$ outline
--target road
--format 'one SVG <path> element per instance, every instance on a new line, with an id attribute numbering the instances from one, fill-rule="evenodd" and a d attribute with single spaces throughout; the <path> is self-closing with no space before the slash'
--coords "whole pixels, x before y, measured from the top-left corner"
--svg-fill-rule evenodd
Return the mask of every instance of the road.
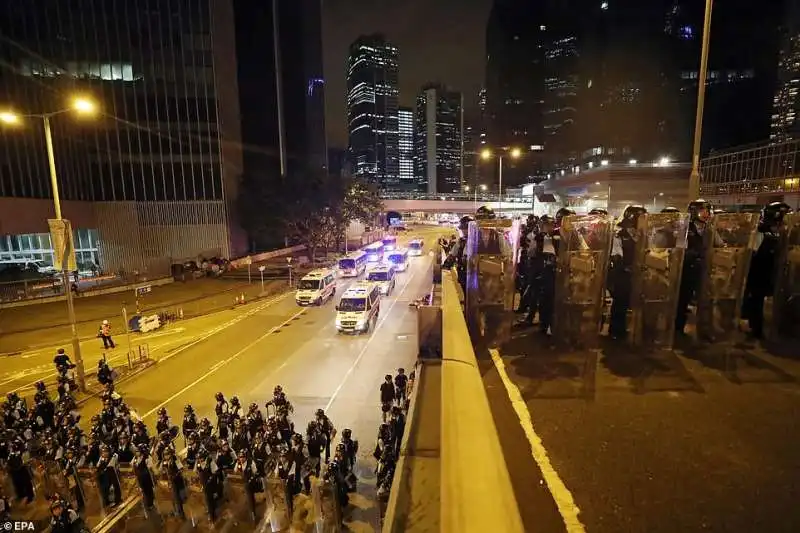
<path id="1" fill-rule="evenodd" d="M 412 368 L 417 355 L 416 312 L 407 304 L 431 287 L 431 257 L 413 258 L 409 271 L 399 274 L 396 290 L 383 301 L 378 324 L 369 335 L 349 336 L 336 334 L 334 301 L 319 307 L 299 308 L 291 297 L 282 298 L 269 305 L 252 306 L 238 321 L 197 343 L 191 343 L 172 356 L 162 358 L 156 367 L 120 385 L 118 389 L 132 409 L 151 423 L 157 410 L 165 406 L 177 423 L 187 402 L 192 404 L 200 415 L 213 419 L 214 394 L 219 391 L 228 396 L 237 395 L 245 407 L 254 401 L 262 406 L 270 398 L 274 385 L 281 384 L 296 408 L 293 417 L 298 432 L 302 432 L 317 408 L 324 408 L 339 431 L 347 427 L 361 443 L 358 469 L 359 493 L 354 499 L 354 510 L 349 519 L 356 531 L 378 531 L 378 511 L 374 497 L 374 461 L 371 456 L 380 419 L 379 386 L 385 373 L 394 373 L 398 367 Z M 100 407 L 98 399 L 92 399 L 81 408 L 87 414 L 96 412 Z M 340 296 L 352 280 L 339 280 L 336 294 Z M 436 235 L 429 230 L 421 230 L 427 234 Z"/>
<path id="2" fill-rule="evenodd" d="M 800 362 L 757 351 L 749 361 L 739 360 L 732 374 L 713 361 L 682 352 L 647 364 L 641 358 L 606 346 L 599 354 L 564 354 L 548 349 L 536 336 L 518 332 L 518 337 L 494 355 L 483 354 L 484 381 L 527 530 L 543 532 L 656 533 L 721 531 L 741 533 L 760 531 L 775 533 L 800 531 L 797 476 L 800 471 L 800 428 L 795 422 L 800 404 Z M 515 389 L 523 400 L 512 406 Z"/>

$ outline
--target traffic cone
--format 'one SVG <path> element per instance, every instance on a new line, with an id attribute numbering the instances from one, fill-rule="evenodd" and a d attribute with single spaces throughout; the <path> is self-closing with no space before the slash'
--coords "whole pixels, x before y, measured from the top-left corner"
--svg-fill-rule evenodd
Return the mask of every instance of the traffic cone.
<path id="1" fill-rule="evenodd" d="M 242 304 L 246 303 L 245 302 L 245 297 L 244 293 L 241 293 L 240 302 Z"/>

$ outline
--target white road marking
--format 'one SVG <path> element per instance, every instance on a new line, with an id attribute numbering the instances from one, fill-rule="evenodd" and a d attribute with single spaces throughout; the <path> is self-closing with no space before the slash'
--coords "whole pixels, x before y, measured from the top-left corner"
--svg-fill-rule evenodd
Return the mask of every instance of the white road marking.
<path id="1" fill-rule="evenodd" d="M 390 305 L 387 311 L 375 328 L 356 359 L 350 367 L 333 393 L 325 408 L 325 412 L 329 410 L 344 386 L 366 353 L 370 344 L 375 337 L 378 331 L 388 318 L 392 309 L 399 300 L 412 280 L 415 276 L 417 272 L 413 272 L 408 278 L 400 291 Z M 427 264 L 424 270 L 427 271 Z"/>
<path id="2" fill-rule="evenodd" d="M 142 418 L 147 418 L 160 409 L 197 385 L 231 362 L 237 359 L 243 354 L 256 345 L 264 339 L 270 336 L 306 312 L 308 308 L 304 308 L 280 324 L 272 328 L 264 334 L 231 356 L 222 360 L 213 367 L 207 372 L 185 387 L 165 400 L 142 416 Z"/>
<path id="3" fill-rule="evenodd" d="M 554 499 L 568 533 L 585 533 L 586 529 L 579 519 L 580 510 L 574 500 L 573 496 L 553 467 L 541 438 L 535 432 L 530 413 L 519 389 L 511 380 L 507 373 L 502 357 L 496 349 L 491 349 L 490 353 L 500 378 L 504 385 L 530 446 L 533 457 L 542 472 L 546 484 Z"/>
<path id="4" fill-rule="evenodd" d="M 226 329 L 283 299 L 292 294 L 290 291 L 284 294 L 271 299 L 256 306 L 226 322 L 207 331 L 206 333 L 171 353 L 158 360 L 159 362 L 163 362 L 179 354 L 218 333 Z M 35 380 L 18 387 L 8 392 L 15 392 L 32 387 L 36 382 L 49 379 L 56 376 L 56 372 L 50 372 L 45 375 L 39 377 Z M 1 382 L 1 386 L 38 372 L 23 371 Z M 127 358 L 127 353 L 107 357 L 107 362 L 113 362 L 123 360 Z M 36 367 L 32 370 L 35 370 L 42 367 Z M 48 364 L 46 368 L 52 368 Z M 43 373 L 48 371 L 42 370 Z"/>

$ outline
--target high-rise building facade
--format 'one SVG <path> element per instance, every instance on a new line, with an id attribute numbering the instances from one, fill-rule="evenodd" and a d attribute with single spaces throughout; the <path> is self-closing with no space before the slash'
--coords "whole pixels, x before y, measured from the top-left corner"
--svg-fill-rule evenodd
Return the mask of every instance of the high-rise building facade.
<path id="1" fill-rule="evenodd" d="M 486 96 L 487 140 L 493 150 L 517 148 L 526 152 L 525 156 L 518 161 L 510 162 L 504 170 L 503 180 L 508 186 L 527 182 L 541 172 L 541 154 L 545 139 L 543 123 L 544 79 L 544 51 L 543 47 L 544 19 L 541 3 L 524 0 L 494 0 L 486 30 Z"/>
<path id="2" fill-rule="evenodd" d="M 781 43 L 778 67 L 778 73 L 770 125 L 770 140 L 777 143 L 800 138 L 800 0 L 787 0 L 786 10 L 782 27 Z"/>
<path id="3" fill-rule="evenodd" d="M 21 3 L 7 2 L 0 9 L 0 55 L 5 66 L 0 72 L 0 96 L 3 105 L 22 114 L 51 113 L 65 109 L 75 93 L 92 97 L 103 111 L 92 119 L 80 121 L 64 112 L 51 119 L 60 195 L 65 214 L 88 247 L 78 258 L 81 265 L 98 264 L 106 271 L 137 270 L 153 274 L 169 272 L 169 263 L 202 255 L 235 255 L 246 241 L 238 230 L 233 211 L 242 165 L 240 113 L 237 83 L 234 15 L 231 2 L 171 0 L 156 3 L 133 0 L 91 0 L 67 4 L 53 0 L 32 0 Z M 25 119 L 24 127 L 0 130 L 0 234 L 24 236 L 8 240 L 11 250 L 0 248 L 2 254 L 52 260 L 46 219 L 52 217 L 52 192 L 41 121 Z"/>
<path id="4" fill-rule="evenodd" d="M 400 187 L 399 150 L 398 50 L 379 34 L 359 37 L 352 43 L 349 50 L 347 80 L 347 103 L 350 155 L 355 176 L 368 182 L 377 184 L 381 189 L 392 190 Z"/>
<path id="5" fill-rule="evenodd" d="M 784 14 L 782 1 L 756 3 L 746 0 L 730 0 L 715 3 L 712 14 L 708 72 L 701 148 L 703 153 L 761 141 L 770 135 L 780 43 L 780 27 Z M 704 12 L 703 3 L 689 0 L 670 1 L 662 31 L 670 40 L 669 49 L 676 50 L 675 61 L 679 78 L 679 104 L 684 127 L 692 128 L 697 94 L 699 59 L 701 50 Z M 689 138 L 686 145 L 690 147 L 691 137 L 684 132 L 680 136 Z M 740 31 L 744 21 L 748 30 L 745 34 Z"/>
<path id="6" fill-rule="evenodd" d="M 265 181 L 288 178 L 305 171 L 325 173 L 328 169 L 324 111 L 325 101 L 325 85 L 322 61 L 321 0 L 297 0 L 289 3 L 276 0 L 234 0 L 237 35 L 237 59 L 242 116 L 241 121 L 243 137 L 252 148 L 244 151 L 244 179 Z"/>
<path id="7" fill-rule="evenodd" d="M 416 188 L 417 184 L 414 172 L 414 147 L 415 123 L 414 110 L 411 108 L 400 107 L 398 112 L 399 122 L 399 167 L 400 185 L 403 190 L 412 190 Z"/>
<path id="8" fill-rule="evenodd" d="M 452 91 L 438 84 L 428 84 L 423 86 L 417 97 L 416 108 L 415 159 L 415 174 L 419 182 L 419 189 L 431 194 L 460 192 L 463 184 L 463 130 L 464 126 L 463 111 L 463 95 L 459 92 Z"/>

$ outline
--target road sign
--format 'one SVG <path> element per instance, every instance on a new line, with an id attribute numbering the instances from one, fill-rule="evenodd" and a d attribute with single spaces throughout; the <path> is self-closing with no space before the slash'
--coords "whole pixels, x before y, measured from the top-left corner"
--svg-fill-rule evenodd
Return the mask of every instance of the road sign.
<path id="1" fill-rule="evenodd" d="M 266 267 L 263 265 L 258 267 L 258 270 L 263 273 L 265 271 Z"/>
<path id="2" fill-rule="evenodd" d="M 71 223 L 65 219 L 48 219 L 48 223 L 51 236 L 51 241 L 54 252 L 54 267 L 58 270 L 64 270 L 65 265 L 68 272 L 77 271 L 77 268 Z M 66 257 L 66 264 L 64 262 Z"/>
<path id="3" fill-rule="evenodd" d="M 244 258 L 243 263 L 244 265 L 248 265 L 248 266 L 252 264 L 252 257 L 250 256 L 246 256 L 248 257 Z"/>
<path id="4" fill-rule="evenodd" d="M 136 290 L 137 295 L 143 295 L 151 292 L 152 290 L 152 286 L 148 285 L 145 286 L 137 287 Z"/>

